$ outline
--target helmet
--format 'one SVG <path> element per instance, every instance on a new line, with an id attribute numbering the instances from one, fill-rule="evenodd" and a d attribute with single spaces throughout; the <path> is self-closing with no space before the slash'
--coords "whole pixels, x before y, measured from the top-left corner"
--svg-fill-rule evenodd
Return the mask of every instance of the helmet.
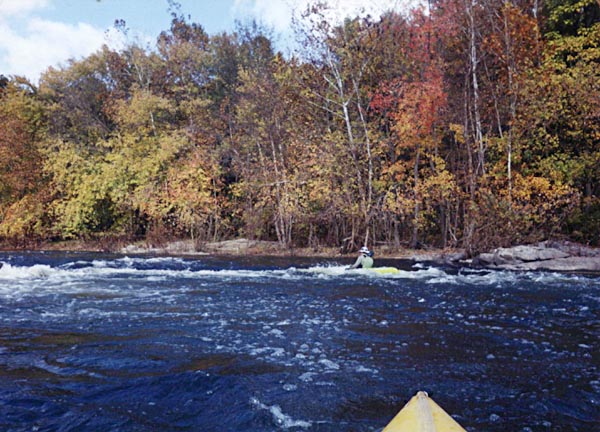
<path id="1" fill-rule="evenodd" d="M 360 250 L 359 252 L 365 254 L 369 254 L 369 249 L 365 246 L 363 246 Z"/>

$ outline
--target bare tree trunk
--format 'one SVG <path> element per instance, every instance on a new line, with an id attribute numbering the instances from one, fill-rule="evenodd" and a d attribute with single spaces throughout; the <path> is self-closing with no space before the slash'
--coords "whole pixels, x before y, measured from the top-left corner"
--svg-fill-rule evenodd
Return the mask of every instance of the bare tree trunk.
<path id="1" fill-rule="evenodd" d="M 477 72 L 479 63 L 477 51 L 477 35 L 473 7 L 476 0 L 466 0 L 466 11 L 469 22 L 469 53 L 470 67 L 473 102 L 474 128 L 475 140 L 478 150 L 477 173 L 481 175 L 485 174 L 485 151 L 480 114 L 480 108 L 478 76 Z"/>
<path id="2" fill-rule="evenodd" d="M 367 178 L 367 192 L 363 206 L 363 214 L 366 231 L 364 244 L 367 245 L 368 243 L 370 228 L 372 203 L 373 199 L 373 161 L 371 149 L 371 145 L 367 123 L 365 119 L 364 112 L 362 105 L 359 86 L 357 80 L 353 79 L 354 90 L 357 103 L 356 103 L 363 130 L 364 135 L 368 169 Z"/>
<path id="3" fill-rule="evenodd" d="M 516 67 L 515 62 L 509 25 L 506 8 L 505 7 L 503 16 L 505 47 L 506 51 L 507 65 L 509 101 L 509 127 L 507 137 L 507 169 L 509 202 L 512 202 L 512 168 L 513 146 L 512 140 L 513 136 L 512 128 L 516 117 L 517 97 L 517 92 L 514 83 L 514 76 Z"/>
<path id="4" fill-rule="evenodd" d="M 419 176 L 420 150 L 418 144 L 416 148 L 415 162 L 413 170 L 414 192 L 414 203 L 413 226 L 412 235 L 410 244 L 411 248 L 416 248 L 419 242 L 418 237 L 419 232 L 420 214 L 420 197 L 418 192 L 419 180 Z"/>
<path id="5" fill-rule="evenodd" d="M 469 78 L 465 75 L 464 119 L 463 133 L 464 135 L 463 139 L 467 153 L 467 176 L 469 196 L 468 200 L 465 204 L 463 209 L 464 215 L 464 231 L 463 240 L 465 249 L 470 251 L 473 245 L 474 227 L 475 229 L 474 218 L 472 208 L 475 203 L 475 189 L 476 185 L 474 168 L 473 153 L 469 140 L 467 131 L 468 129 L 468 110 L 469 112 L 467 95 L 468 91 L 468 87 L 467 82 Z"/>
<path id="6" fill-rule="evenodd" d="M 352 77 L 353 90 L 357 108 L 365 134 L 365 144 L 368 168 L 367 173 L 366 185 L 357 152 L 357 148 L 349 108 L 352 97 L 346 94 L 344 81 L 341 72 L 331 57 L 331 53 L 328 53 L 327 61 L 330 69 L 333 75 L 333 80 L 325 78 L 327 82 L 335 88 L 338 94 L 340 101 L 350 149 L 354 162 L 355 171 L 358 184 L 358 191 L 360 196 L 361 210 L 363 222 L 366 231 L 365 235 L 364 244 L 368 244 L 370 221 L 370 214 L 372 198 L 373 169 L 370 140 L 361 102 L 358 82 L 356 77 Z M 357 233 L 353 230 L 353 244 Z"/>

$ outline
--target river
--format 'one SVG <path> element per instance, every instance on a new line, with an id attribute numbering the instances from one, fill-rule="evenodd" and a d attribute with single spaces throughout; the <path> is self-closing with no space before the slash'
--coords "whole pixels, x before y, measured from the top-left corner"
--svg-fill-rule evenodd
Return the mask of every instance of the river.
<path id="1" fill-rule="evenodd" d="M 0 253 L 0 419 L 0 431 L 380 431 L 417 390 L 424 390 L 468 431 L 600 431 L 600 276 L 536 272 L 528 273 L 447 268 L 399 261 L 379 261 L 375 264 L 401 267 L 401 273 L 381 275 L 362 270 L 345 271 L 348 260 L 337 259 L 185 257 L 148 257 L 76 253 Z"/>

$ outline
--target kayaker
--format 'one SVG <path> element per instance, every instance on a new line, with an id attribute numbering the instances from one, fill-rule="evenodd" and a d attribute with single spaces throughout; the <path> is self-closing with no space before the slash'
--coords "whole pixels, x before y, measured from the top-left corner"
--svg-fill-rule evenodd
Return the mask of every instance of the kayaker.
<path id="1" fill-rule="evenodd" d="M 355 269 L 360 267 L 365 268 L 372 268 L 374 263 L 373 258 L 374 253 L 364 246 L 359 250 L 359 255 L 356 261 L 353 265 L 348 268 Z"/>

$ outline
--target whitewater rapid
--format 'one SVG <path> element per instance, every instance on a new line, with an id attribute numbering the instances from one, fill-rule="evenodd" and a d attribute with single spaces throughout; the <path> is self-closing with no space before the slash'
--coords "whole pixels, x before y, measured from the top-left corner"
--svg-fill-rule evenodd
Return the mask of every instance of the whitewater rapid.
<path id="1" fill-rule="evenodd" d="M 330 260 L 247 259 L 119 256 L 90 254 L 0 254 L 0 375 L 7 378 L 0 386 L 0 419 L 0 426 L 7 430 L 29 430 L 33 427 L 98 430 L 199 429 L 209 430 L 225 422 L 240 430 L 374 430 L 385 425 L 402 403 L 418 390 L 427 390 L 470 430 L 584 430 L 595 421 L 600 393 L 597 356 L 600 301 L 600 277 L 541 272 L 483 271 L 398 263 L 399 273 L 380 274 L 364 270 L 347 270 L 347 263 Z M 32 417 L 29 413 L 37 406 L 45 407 Z"/>

